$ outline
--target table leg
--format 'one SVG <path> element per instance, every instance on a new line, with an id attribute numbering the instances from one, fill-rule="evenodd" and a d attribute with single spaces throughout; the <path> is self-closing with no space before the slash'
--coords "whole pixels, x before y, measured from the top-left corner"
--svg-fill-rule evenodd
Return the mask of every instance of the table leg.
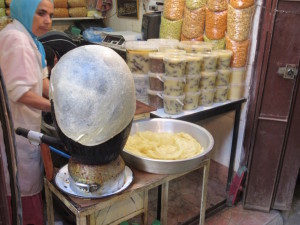
<path id="1" fill-rule="evenodd" d="M 95 213 L 91 213 L 93 214 L 87 216 L 87 221 L 89 222 L 86 222 L 90 225 L 96 225 L 96 218 Z"/>
<path id="2" fill-rule="evenodd" d="M 48 186 L 47 182 L 49 182 L 45 180 L 44 184 L 45 190 L 45 197 L 46 203 L 47 217 L 48 225 L 54 225 L 54 215 L 53 202 L 52 193 Z"/>
<path id="3" fill-rule="evenodd" d="M 160 220 L 163 225 L 167 225 L 168 223 L 167 224 L 168 204 L 168 193 L 169 185 L 169 181 L 166 182 L 162 184 L 161 199 L 161 216 Z"/>
<path id="4" fill-rule="evenodd" d="M 87 217 L 86 216 L 76 215 L 76 225 L 87 225 Z"/>
<path id="5" fill-rule="evenodd" d="M 210 159 L 208 159 L 205 163 L 205 164 L 203 168 L 203 173 L 202 186 L 201 201 L 200 210 L 200 214 L 199 225 L 204 225 L 205 220 L 206 202 L 207 192 L 207 188 L 209 172 L 210 163 Z"/>
<path id="6" fill-rule="evenodd" d="M 143 205 L 144 211 L 142 215 L 143 224 L 146 225 L 147 225 L 148 215 L 148 199 L 149 201 L 148 197 L 148 193 L 149 191 L 147 188 L 144 192 L 144 198 L 143 202 L 144 200 Z"/>

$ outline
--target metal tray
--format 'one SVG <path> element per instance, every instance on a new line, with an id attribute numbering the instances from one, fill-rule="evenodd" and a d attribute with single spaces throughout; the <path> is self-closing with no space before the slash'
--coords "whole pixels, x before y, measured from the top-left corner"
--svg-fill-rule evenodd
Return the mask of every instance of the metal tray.
<path id="1" fill-rule="evenodd" d="M 192 158 L 181 160 L 160 160 L 136 156 L 128 152 L 124 149 L 121 154 L 125 162 L 134 167 L 140 170 L 152 173 L 161 174 L 174 174 L 186 172 L 194 169 L 199 166 L 204 157 L 212 150 L 214 144 L 214 140 L 211 134 L 207 130 L 200 126 L 192 123 L 173 119 L 152 119 L 139 121 L 134 122 L 132 126 L 130 136 L 140 131 L 167 132 L 184 132 L 189 134 L 197 140 L 202 146 L 204 150 L 201 154 L 197 155 Z"/>

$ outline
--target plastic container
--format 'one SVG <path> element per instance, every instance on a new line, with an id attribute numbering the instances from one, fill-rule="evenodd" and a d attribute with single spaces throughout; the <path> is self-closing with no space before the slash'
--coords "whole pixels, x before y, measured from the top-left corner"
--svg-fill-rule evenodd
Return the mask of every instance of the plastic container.
<path id="1" fill-rule="evenodd" d="M 217 68 L 218 69 L 228 69 L 230 66 L 231 60 L 233 53 L 231 50 L 215 50 L 212 52 L 218 55 Z"/>
<path id="2" fill-rule="evenodd" d="M 148 94 L 147 90 L 149 89 L 149 78 L 148 74 L 133 74 L 134 81 L 135 85 L 135 90 L 137 99 L 140 98 L 148 98 Z"/>
<path id="3" fill-rule="evenodd" d="M 207 42 L 195 41 L 182 41 L 178 44 L 178 48 L 184 50 L 188 53 L 206 52 L 208 52 L 212 51 L 212 47 L 213 47 L 211 43 Z"/>
<path id="4" fill-rule="evenodd" d="M 200 73 L 199 75 L 190 75 L 186 76 L 186 82 L 184 86 L 184 92 L 195 92 L 199 91 L 199 85 L 201 77 Z"/>
<path id="5" fill-rule="evenodd" d="M 167 115 L 168 114 L 174 115 L 179 114 L 183 112 L 183 108 L 184 104 L 183 102 L 185 97 L 185 95 L 175 96 L 171 96 L 163 94 L 163 99 L 164 111 Z"/>
<path id="6" fill-rule="evenodd" d="M 164 88 L 164 94 L 167 95 L 174 96 L 178 96 L 183 95 L 184 91 L 185 79 L 185 77 L 173 77 L 163 76 Z"/>
<path id="7" fill-rule="evenodd" d="M 216 90 L 214 97 L 214 102 L 225 102 L 227 99 L 228 90 L 228 86 L 218 86 L 217 85 Z"/>
<path id="8" fill-rule="evenodd" d="M 160 53 L 161 52 L 172 54 L 185 54 L 186 52 L 187 51 L 175 48 L 171 48 L 167 46 L 160 46 L 159 49 Z"/>
<path id="9" fill-rule="evenodd" d="M 186 58 L 184 55 L 172 54 L 168 54 L 164 57 L 165 71 L 166 76 L 175 77 L 183 77 L 185 73 Z"/>
<path id="10" fill-rule="evenodd" d="M 186 61 L 185 74 L 188 75 L 199 75 L 200 73 L 202 63 L 203 59 L 203 57 L 197 54 L 186 54 Z"/>
<path id="11" fill-rule="evenodd" d="M 148 90 L 149 101 L 149 105 L 154 107 L 158 109 L 161 108 L 163 108 L 163 101 L 162 97 L 163 93 L 162 91 L 158 91 Z"/>
<path id="12" fill-rule="evenodd" d="M 149 42 L 145 41 L 129 41 L 125 42 L 125 43 L 127 62 L 127 64 L 130 69 L 132 73 L 139 74 L 145 74 L 149 72 L 149 53 L 152 52 L 156 52 L 157 50 L 157 46 L 151 45 L 149 45 Z"/>
<path id="13" fill-rule="evenodd" d="M 217 89 L 203 89 L 199 90 L 201 91 L 201 96 L 200 94 L 198 105 L 201 106 L 201 105 L 203 106 L 207 106 L 212 105 L 214 101 L 214 97 L 216 90 Z"/>
<path id="14" fill-rule="evenodd" d="M 240 84 L 244 83 L 245 79 L 246 72 L 246 68 L 244 67 L 242 68 L 232 68 L 232 72 L 230 76 L 229 83 L 232 84 Z"/>
<path id="15" fill-rule="evenodd" d="M 163 80 L 164 73 L 153 73 L 149 72 L 149 86 L 150 90 L 161 91 L 165 90 L 164 89 L 164 85 Z"/>
<path id="16" fill-rule="evenodd" d="M 185 95 L 184 104 L 184 108 L 182 109 L 187 110 L 193 110 L 197 108 L 198 108 L 198 104 L 200 95 L 200 91 L 196 92 L 186 92 Z"/>
<path id="17" fill-rule="evenodd" d="M 218 86 L 227 86 L 229 85 L 229 81 L 231 73 L 232 70 L 230 69 L 220 69 L 222 70 L 217 70 L 217 75 L 215 85 Z"/>
<path id="18" fill-rule="evenodd" d="M 165 72 L 165 68 L 163 58 L 164 58 L 166 54 L 162 52 L 152 52 L 150 53 L 149 54 L 149 71 L 153 73 L 163 73 Z"/>
<path id="19" fill-rule="evenodd" d="M 198 53 L 203 57 L 202 70 L 203 71 L 216 71 L 217 62 L 218 58 L 218 55 L 216 53 L 208 52 L 206 53 Z"/>
<path id="20" fill-rule="evenodd" d="M 205 35 L 203 37 L 204 41 L 212 44 L 212 49 L 215 50 L 222 49 L 220 50 L 225 49 L 226 40 L 225 37 L 221 39 L 218 40 L 210 39 Z"/>
<path id="21" fill-rule="evenodd" d="M 228 92 L 228 96 L 227 94 L 228 100 L 236 100 L 240 99 L 244 96 L 245 84 L 231 84 L 233 85 L 229 85 Z"/>
<path id="22" fill-rule="evenodd" d="M 203 71 L 201 74 L 200 82 L 199 85 L 200 89 L 211 89 L 215 87 L 215 83 L 217 75 L 217 72 Z"/>

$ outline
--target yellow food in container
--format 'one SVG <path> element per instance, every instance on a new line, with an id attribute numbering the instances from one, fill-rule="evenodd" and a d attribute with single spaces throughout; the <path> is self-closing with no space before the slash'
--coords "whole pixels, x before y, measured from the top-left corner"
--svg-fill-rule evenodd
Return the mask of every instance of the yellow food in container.
<path id="1" fill-rule="evenodd" d="M 164 3 L 163 17 L 166 19 L 173 21 L 176 21 L 182 19 L 183 15 L 184 8 L 185 2 L 185 0 L 165 0 Z"/>
<path id="2" fill-rule="evenodd" d="M 229 100 L 236 100 L 241 99 L 244 95 L 245 88 L 245 84 L 231 84 L 229 87 L 228 92 L 228 96 L 227 96 Z"/>
<path id="3" fill-rule="evenodd" d="M 218 55 L 212 52 L 209 52 L 205 53 L 199 53 L 203 58 L 202 69 L 201 67 L 202 71 L 216 71 L 216 68 L 218 59 Z"/>
<path id="4" fill-rule="evenodd" d="M 203 58 L 202 56 L 198 54 L 194 54 L 190 53 L 185 55 L 186 59 L 185 74 L 188 75 L 199 75 L 201 70 L 201 66 L 202 64 Z"/>
<path id="5" fill-rule="evenodd" d="M 162 96 L 163 92 L 161 91 L 148 90 L 149 101 L 149 105 L 154 107 L 158 109 L 161 108 L 163 108 L 163 101 Z"/>
<path id="6" fill-rule="evenodd" d="M 127 64 L 132 73 L 141 74 L 147 74 L 149 71 L 149 53 L 157 51 L 157 47 L 149 44 L 147 41 L 126 41 L 125 44 L 126 52 Z"/>
<path id="7" fill-rule="evenodd" d="M 251 6 L 253 6 L 255 1 L 253 0 L 230 0 L 230 4 L 233 8 L 238 9 L 242 9 L 247 8 Z"/>
<path id="8" fill-rule="evenodd" d="M 183 19 L 181 19 L 174 21 L 167 19 L 162 16 L 161 19 L 160 30 L 159 37 L 165 39 L 173 39 L 180 40 L 180 38 L 182 26 Z"/>
<path id="9" fill-rule="evenodd" d="M 221 39 L 217 40 L 215 40 L 207 38 L 207 37 L 205 34 L 203 37 L 204 41 L 212 44 L 212 50 L 220 50 L 225 49 L 226 40 L 225 37 Z"/>
<path id="10" fill-rule="evenodd" d="M 184 14 L 182 28 L 182 35 L 184 35 L 184 37 L 190 38 L 194 38 L 198 37 L 202 35 L 204 31 L 205 19 L 205 9 L 204 7 L 202 8 L 192 10 L 186 7 L 184 9 Z"/>
<path id="11" fill-rule="evenodd" d="M 184 92 L 195 92 L 199 91 L 199 85 L 201 77 L 200 73 L 199 75 L 190 75 L 186 76 L 186 82 L 184 86 Z"/>
<path id="12" fill-rule="evenodd" d="M 198 108 L 199 99 L 200 95 L 200 91 L 196 92 L 186 92 L 185 95 L 184 104 L 184 108 L 182 109 L 187 110 L 193 110 L 197 108 Z"/>
<path id="13" fill-rule="evenodd" d="M 230 81 L 229 79 L 230 84 L 239 84 L 244 83 L 245 79 L 246 72 L 246 68 L 244 67 L 242 68 L 232 68 L 232 72 L 230 76 Z"/>
<path id="14" fill-rule="evenodd" d="M 232 51 L 228 50 L 216 50 L 212 52 L 215 53 L 218 55 L 217 68 L 218 69 L 228 69 L 230 66 L 231 60 L 233 53 Z"/>
<path id="15" fill-rule="evenodd" d="M 195 53 L 210 52 L 212 49 L 212 44 L 210 43 L 198 41 L 181 41 L 178 46 L 178 48 L 184 50 L 188 53 Z"/>
<path id="16" fill-rule="evenodd" d="M 136 96 L 138 99 L 144 98 L 148 98 L 148 94 L 147 91 L 149 88 L 149 78 L 148 74 L 132 74 L 133 76 L 135 86 L 135 90 Z"/>
<path id="17" fill-rule="evenodd" d="M 231 74 L 232 70 L 230 69 L 219 69 L 221 70 L 217 70 L 217 75 L 215 85 L 218 86 L 225 86 L 229 85 L 229 81 Z"/>
<path id="18" fill-rule="evenodd" d="M 205 30 L 205 32 L 206 36 L 210 39 L 217 40 L 221 39 L 225 37 L 225 33 L 227 28 L 227 9 L 226 11 L 218 12 L 210 11 L 210 10 L 206 8 Z"/>
<path id="19" fill-rule="evenodd" d="M 204 70 L 201 74 L 201 76 L 199 85 L 200 89 L 213 89 L 215 87 L 215 83 L 217 75 L 217 72 L 205 71 Z"/>
<path id="20" fill-rule="evenodd" d="M 186 59 L 187 58 L 183 55 L 177 54 L 168 54 L 164 57 L 165 71 L 166 76 L 175 77 L 183 77 L 185 73 Z"/>
<path id="21" fill-rule="evenodd" d="M 228 90 L 228 86 L 218 86 L 217 85 L 216 90 L 214 97 L 214 102 L 225 102 L 227 99 Z"/>
<path id="22" fill-rule="evenodd" d="M 174 115 L 179 114 L 183 112 L 183 108 L 184 104 L 183 102 L 185 97 L 185 95 L 177 96 L 171 96 L 164 94 L 163 95 L 163 99 L 164 111 L 167 115 L 168 114 Z"/>
<path id="23" fill-rule="evenodd" d="M 184 91 L 184 87 L 186 80 L 185 82 L 185 77 L 173 77 L 163 76 L 164 88 L 164 94 L 170 96 L 178 96 L 183 95 Z"/>
<path id="24" fill-rule="evenodd" d="M 223 11 L 227 9 L 228 5 L 228 1 L 226 0 L 207 0 L 207 8 L 211 11 Z"/>
<path id="25" fill-rule="evenodd" d="M 201 93 L 198 104 L 200 106 L 207 106 L 212 105 L 214 101 L 214 96 L 216 91 L 215 87 L 214 89 L 200 89 Z"/>
<path id="26" fill-rule="evenodd" d="M 149 55 L 149 71 L 153 73 L 163 73 L 165 72 L 165 68 L 163 58 L 164 58 L 166 54 L 162 52 L 150 52 Z"/>
<path id="27" fill-rule="evenodd" d="M 226 49 L 231 50 L 233 53 L 231 63 L 231 67 L 237 68 L 244 67 L 245 67 L 247 61 L 248 55 L 248 51 L 250 43 L 250 40 L 246 40 L 241 42 L 238 42 L 233 40 L 228 37 L 226 37 Z"/>
<path id="28" fill-rule="evenodd" d="M 252 21 L 252 18 L 254 10 L 254 6 L 248 7 L 250 8 L 240 9 L 236 9 L 229 5 L 228 8 L 228 13 L 227 30 L 227 34 L 230 38 L 231 39 L 235 41 L 244 41 L 248 39 L 249 38 Z"/>

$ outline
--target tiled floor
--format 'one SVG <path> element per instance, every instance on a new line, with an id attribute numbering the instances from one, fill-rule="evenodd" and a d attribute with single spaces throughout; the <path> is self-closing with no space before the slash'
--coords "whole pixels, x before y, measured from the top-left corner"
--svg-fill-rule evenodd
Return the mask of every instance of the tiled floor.
<path id="1" fill-rule="evenodd" d="M 200 197 L 202 170 L 200 169 L 178 179 L 171 181 L 169 186 L 170 190 L 169 195 L 168 225 L 190 225 L 199 224 L 198 218 L 200 207 Z M 210 217 L 206 218 L 205 225 L 283 225 L 283 218 L 286 225 L 295 225 L 300 224 L 300 184 L 295 195 L 297 202 L 293 204 L 294 208 L 290 213 L 286 213 L 283 217 L 278 211 L 273 210 L 269 213 L 247 210 L 243 209 L 242 203 L 232 207 L 227 207 Z M 227 197 L 225 192 L 227 173 L 226 167 L 212 161 L 211 165 L 208 185 L 207 202 L 207 208 L 211 208 Z M 148 224 L 151 224 L 155 220 L 156 216 L 157 189 L 152 189 L 149 194 Z M 62 220 L 64 225 L 70 225 L 75 224 L 70 216 L 68 221 L 63 218 L 57 213 L 56 220 Z M 131 223 L 136 223 L 141 224 L 141 217 L 136 217 L 128 221 Z"/>

